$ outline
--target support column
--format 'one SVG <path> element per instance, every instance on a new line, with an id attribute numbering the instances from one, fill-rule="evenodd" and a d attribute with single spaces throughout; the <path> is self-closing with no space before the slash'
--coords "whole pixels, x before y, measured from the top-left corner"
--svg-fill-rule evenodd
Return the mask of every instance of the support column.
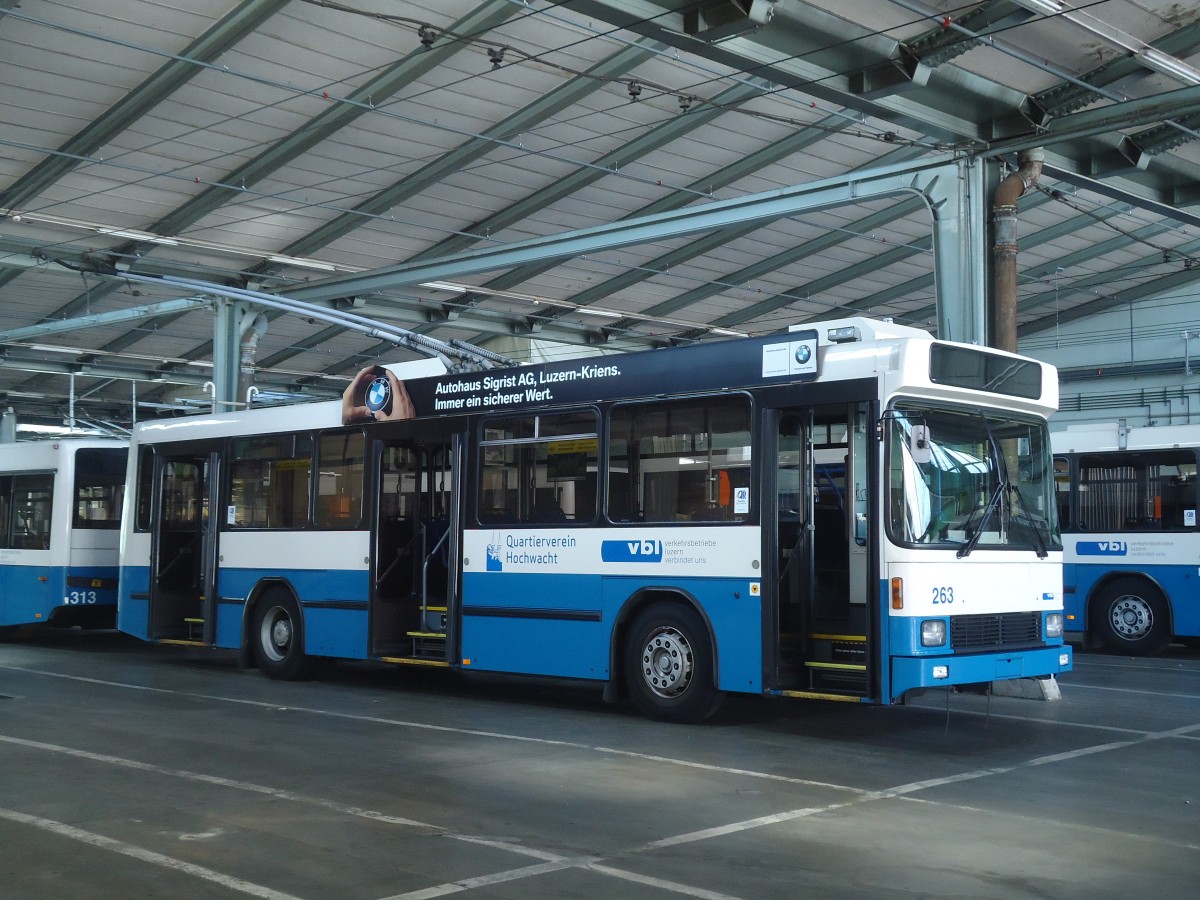
<path id="1" fill-rule="evenodd" d="M 239 380 L 239 347 L 243 320 L 246 310 L 246 304 L 217 296 L 214 300 L 213 339 L 213 412 L 224 412 L 240 408 L 237 395 Z"/>
<path id="2" fill-rule="evenodd" d="M 985 272 L 987 258 L 985 250 L 986 215 L 983 163 L 976 158 L 958 161 L 956 183 L 951 184 L 949 178 L 940 178 L 927 189 L 934 217 L 933 245 L 937 311 L 938 338 L 983 345 L 987 339 Z"/>

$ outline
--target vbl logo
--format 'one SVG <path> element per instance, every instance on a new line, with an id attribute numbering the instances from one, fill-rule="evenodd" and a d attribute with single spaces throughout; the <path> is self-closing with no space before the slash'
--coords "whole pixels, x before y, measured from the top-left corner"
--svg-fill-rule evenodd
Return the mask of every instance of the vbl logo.
<path id="1" fill-rule="evenodd" d="M 602 562 L 661 562 L 663 557 L 663 549 L 662 542 L 654 539 L 634 539 L 636 540 L 603 541 L 601 547 Z"/>
<path id="2" fill-rule="evenodd" d="M 1082 556 L 1125 556 L 1128 552 L 1128 543 L 1124 541 L 1111 540 L 1109 541 L 1079 542 L 1076 549 L 1078 554 Z"/>

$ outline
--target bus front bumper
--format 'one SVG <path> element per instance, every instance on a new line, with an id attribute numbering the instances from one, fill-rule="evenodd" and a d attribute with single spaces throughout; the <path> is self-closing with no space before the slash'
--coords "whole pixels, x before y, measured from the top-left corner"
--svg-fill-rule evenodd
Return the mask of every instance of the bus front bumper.
<path id="1" fill-rule="evenodd" d="M 1060 674 L 1072 670 L 1072 647 L 1065 645 L 981 654 L 922 657 L 892 657 L 892 699 L 898 699 L 909 690 L 979 683 L 1018 678 L 1034 678 Z"/>

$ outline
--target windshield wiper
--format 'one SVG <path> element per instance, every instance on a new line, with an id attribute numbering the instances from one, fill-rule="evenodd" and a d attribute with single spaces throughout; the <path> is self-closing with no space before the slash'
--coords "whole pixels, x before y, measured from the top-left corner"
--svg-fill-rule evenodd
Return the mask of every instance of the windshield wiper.
<path id="1" fill-rule="evenodd" d="M 1045 524 L 1045 520 L 1027 511 L 1030 507 L 1019 485 L 1012 485 L 1011 490 L 1017 497 L 1022 509 L 1018 512 L 1012 512 L 1010 503 L 1010 514 L 1015 519 L 1024 521 L 1029 527 L 1033 534 L 1035 541 L 1037 557 L 1042 560 L 1048 556 L 1049 540 L 1050 534 L 1048 528 Z"/>
<path id="2" fill-rule="evenodd" d="M 956 553 L 956 558 L 960 559 L 969 555 L 977 545 L 982 535 L 984 527 L 994 510 L 998 508 L 999 502 L 1004 493 L 1008 488 L 1008 481 L 1000 481 L 984 509 L 976 529 Z"/>

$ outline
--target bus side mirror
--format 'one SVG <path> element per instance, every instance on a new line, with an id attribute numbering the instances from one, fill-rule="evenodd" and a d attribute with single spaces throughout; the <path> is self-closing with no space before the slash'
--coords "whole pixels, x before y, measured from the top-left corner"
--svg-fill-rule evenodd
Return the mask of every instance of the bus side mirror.
<path id="1" fill-rule="evenodd" d="M 913 425 L 910 433 L 909 444 L 910 455 L 915 463 L 922 464 L 930 462 L 932 457 L 931 447 L 929 441 L 929 430 L 927 425 Z"/>

